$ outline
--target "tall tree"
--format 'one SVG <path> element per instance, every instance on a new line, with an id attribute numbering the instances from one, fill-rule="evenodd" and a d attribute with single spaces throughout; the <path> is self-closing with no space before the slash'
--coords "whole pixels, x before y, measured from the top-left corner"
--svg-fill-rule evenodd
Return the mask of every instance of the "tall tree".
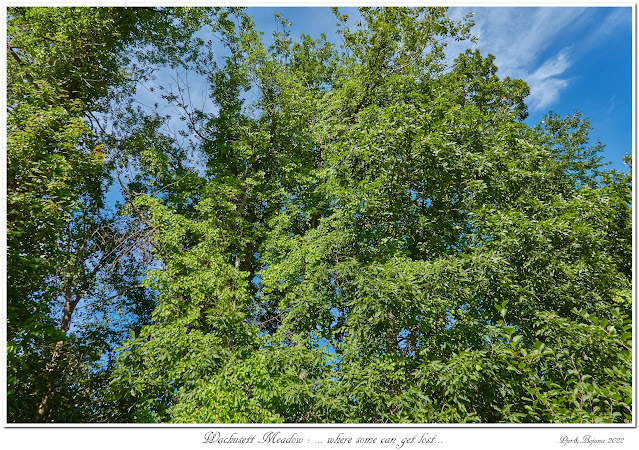
<path id="1" fill-rule="evenodd" d="M 194 182 L 169 187 L 190 201 L 187 210 L 157 197 L 139 196 L 133 204 L 143 212 L 145 226 L 154 230 L 155 255 L 164 265 L 146 281 L 161 294 L 151 324 L 123 347 L 114 386 L 135 407 L 135 414 L 122 420 L 197 422 L 275 421 L 558 422 L 624 421 L 630 418 L 629 288 L 630 180 L 627 175 L 601 172 L 598 156 L 601 145 L 588 146 L 588 123 L 579 116 L 563 119 L 551 115 L 536 130 L 525 126 L 527 86 L 523 81 L 499 78 L 492 58 L 469 50 L 447 68 L 443 50 L 447 39 L 469 38 L 470 21 L 452 22 L 442 8 L 362 8 L 360 23 L 352 28 L 336 10 L 343 46 L 304 36 L 293 42 L 282 18 L 270 48 L 264 48 L 248 15 L 223 15 L 216 30 L 229 51 L 225 66 L 211 72 L 211 95 L 219 108 L 216 114 L 203 115 L 199 156 L 207 171 Z M 243 92 L 250 91 L 258 100 L 249 105 Z"/>
<path id="2" fill-rule="evenodd" d="M 130 312 L 146 308 L 133 302 L 140 301 L 148 306 L 148 294 L 134 288 L 145 267 L 134 267 L 129 260 L 136 235 L 124 232 L 119 220 L 105 208 L 104 193 L 112 182 L 111 175 L 117 142 L 104 132 L 104 124 L 96 117 L 110 109 L 116 100 L 130 98 L 140 77 L 144 77 L 152 58 L 170 59 L 175 52 L 171 45 L 188 33 L 188 25 L 169 27 L 176 18 L 171 11 L 145 8 L 37 8 L 15 7 L 8 10 L 7 36 L 8 110 L 7 230 L 8 264 L 8 399 L 9 421 L 89 420 L 93 413 L 91 396 L 96 387 L 86 380 L 91 379 L 97 363 L 111 344 L 103 332 L 78 328 L 71 335 L 72 318 L 81 301 L 92 301 L 84 307 L 102 315 L 105 321 L 114 299 L 128 293 Z M 160 54 L 150 51 L 160 36 L 168 40 L 167 50 Z"/>

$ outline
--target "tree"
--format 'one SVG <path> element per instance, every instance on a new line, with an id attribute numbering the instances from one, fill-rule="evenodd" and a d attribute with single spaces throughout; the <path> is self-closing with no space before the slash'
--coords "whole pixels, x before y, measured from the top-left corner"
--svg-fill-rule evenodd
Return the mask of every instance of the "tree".
<path id="1" fill-rule="evenodd" d="M 263 48 L 247 15 L 223 16 L 218 30 L 230 54 L 225 67 L 211 73 L 211 93 L 220 110 L 206 119 L 198 156 L 208 170 L 194 182 L 170 186 L 171 196 L 189 199 L 189 207 L 140 195 L 132 204 L 143 212 L 145 226 L 154 231 L 155 254 L 164 266 L 150 274 L 147 285 L 160 293 L 152 322 L 123 347 L 115 384 L 136 408 L 129 420 L 193 422 L 350 422 L 414 421 L 419 422 L 579 422 L 628 420 L 630 411 L 629 292 L 629 177 L 600 171 L 596 154 L 600 147 L 588 148 L 586 120 L 548 116 L 544 128 L 525 127 L 527 86 L 521 80 L 500 79 L 492 60 L 472 51 L 459 56 L 448 70 L 444 65 L 443 39 L 468 37 L 469 22 L 450 22 L 443 9 L 363 9 L 360 27 L 341 27 L 342 48 L 305 36 L 293 43 L 283 21 L 270 49 Z M 259 96 L 254 106 L 247 105 L 242 92 L 250 89 Z M 349 19 L 336 13 L 342 25 Z"/>
<path id="2" fill-rule="evenodd" d="M 267 48 L 248 13 L 240 9 L 175 10 L 179 21 L 164 23 L 161 32 L 191 45 L 150 57 L 178 71 L 174 88 L 159 87 L 160 97 L 178 110 L 184 127 L 176 133 L 174 116 L 128 107 L 116 117 L 118 167 L 130 167 L 133 175 L 120 181 L 125 201 L 119 210 L 138 252 L 150 251 L 154 261 L 146 266 L 130 258 L 131 274 L 119 288 L 138 282 L 137 271 L 147 270 L 139 295 L 153 295 L 156 303 L 139 302 L 144 312 L 116 353 L 113 369 L 86 378 L 100 385 L 101 420 L 124 422 L 622 422 L 631 420 L 631 175 L 602 169 L 599 143 L 588 144 L 589 122 L 579 114 L 564 118 L 549 114 L 537 128 L 525 125 L 527 84 L 499 76 L 493 57 L 469 50 L 448 64 L 443 48 L 450 39 L 471 39 L 471 18 L 451 21 L 444 8 L 360 8 L 357 24 L 335 9 L 342 46 L 333 45 L 326 37 L 291 39 L 287 20 L 276 14 L 278 30 Z M 205 111 L 189 101 L 188 73 L 206 78 L 215 108 Z M 179 22 L 201 32 L 172 31 Z M 205 31 L 218 40 L 218 45 L 201 40 Z M 71 390 L 90 384 L 65 382 Z M 62 249 L 60 237 L 51 251 Z M 115 245 L 114 258 L 123 252 Z"/>
<path id="3" fill-rule="evenodd" d="M 133 42 L 139 47 L 147 43 L 148 61 L 154 56 L 148 47 L 159 36 L 178 38 L 185 27 L 172 26 L 173 34 L 167 35 L 170 11 L 128 8 L 28 8 L 9 8 L 7 51 L 8 69 L 7 221 L 8 273 L 8 408 L 10 421 L 65 421 L 85 420 L 95 414 L 94 403 L 97 386 L 90 381 L 99 379 L 100 360 L 113 347 L 114 330 L 104 329 L 115 299 L 132 313 L 141 312 L 149 305 L 148 293 L 136 287 L 145 266 L 133 267 L 131 258 L 136 236 L 123 230 L 120 220 L 105 208 L 104 193 L 112 183 L 113 157 L 118 144 L 105 131 L 97 117 L 112 108 L 119 96 L 125 98 L 134 92 L 137 75 L 144 76 L 144 70 L 125 71 L 135 53 L 125 52 Z M 80 327 L 70 334 L 72 316 L 82 301 L 92 303 L 83 307 L 103 316 L 102 328 Z"/>

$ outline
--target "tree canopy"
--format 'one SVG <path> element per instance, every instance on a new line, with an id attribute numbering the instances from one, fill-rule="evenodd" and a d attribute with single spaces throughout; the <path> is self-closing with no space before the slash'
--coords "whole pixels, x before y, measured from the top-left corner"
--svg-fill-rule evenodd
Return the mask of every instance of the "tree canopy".
<path id="1" fill-rule="evenodd" d="M 8 8 L 7 274 L 8 406 L 10 422 L 253 422 L 574 423 L 631 422 L 632 401 L 632 226 L 630 173 L 604 169 L 601 143 L 589 143 L 589 121 L 578 112 L 566 118 L 549 113 L 537 127 L 526 126 L 528 85 L 521 80 L 500 77 L 492 56 L 469 50 L 449 62 L 444 51 L 447 41 L 472 39 L 472 17 L 451 21 L 444 8 L 360 8 L 356 25 L 335 8 L 340 45 L 325 37 L 290 36 L 288 20 L 276 14 L 279 26 L 268 46 L 246 10 L 231 8 Z M 137 106 L 136 97 L 162 67 L 176 72 L 175 86 L 148 90 L 178 113 Z M 205 79 L 212 108 L 201 108 L 191 98 L 188 74 Z M 121 200 L 114 202 L 104 193 L 118 191 Z"/>

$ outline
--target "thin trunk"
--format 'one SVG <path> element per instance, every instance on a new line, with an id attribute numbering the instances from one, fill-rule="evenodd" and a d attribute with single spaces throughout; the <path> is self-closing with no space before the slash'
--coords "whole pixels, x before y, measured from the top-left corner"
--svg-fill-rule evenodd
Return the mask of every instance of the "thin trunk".
<path id="1" fill-rule="evenodd" d="M 54 395 L 56 386 L 55 373 L 64 344 L 64 340 L 59 340 L 55 345 L 51 360 L 47 365 L 46 374 L 48 379 L 45 393 L 39 405 L 36 417 L 36 422 L 46 422 L 50 408 L 51 399 Z M 65 303 L 60 328 L 65 334 L 68 332 L 72 315 L 78 303 L 79 297 L 73 300 L 70 281 L 64 288 Z"/>

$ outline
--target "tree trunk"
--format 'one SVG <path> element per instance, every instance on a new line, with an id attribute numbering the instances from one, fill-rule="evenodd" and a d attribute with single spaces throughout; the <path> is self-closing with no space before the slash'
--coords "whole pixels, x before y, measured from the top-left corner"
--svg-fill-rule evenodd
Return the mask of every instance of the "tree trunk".
<path id="1" fill-rule="evenodd" d="M 50 408 L 51 398 L 54 396 L 56 387 L 55 372 L 64 344 L 64 339 L 57 341 L 54 349 L 51 360 L 47 365 L 46 374 L 48 380 L 46 389 L 37 411 L 36 418 L 36 422 L 44 422 L 47 420 Z M 80 298 L 73 299 L 70 285 L 70 281 L 64 288 L 65 303 L 60 328 L 65 334 L 68 332 L 72 315 Z"/>

